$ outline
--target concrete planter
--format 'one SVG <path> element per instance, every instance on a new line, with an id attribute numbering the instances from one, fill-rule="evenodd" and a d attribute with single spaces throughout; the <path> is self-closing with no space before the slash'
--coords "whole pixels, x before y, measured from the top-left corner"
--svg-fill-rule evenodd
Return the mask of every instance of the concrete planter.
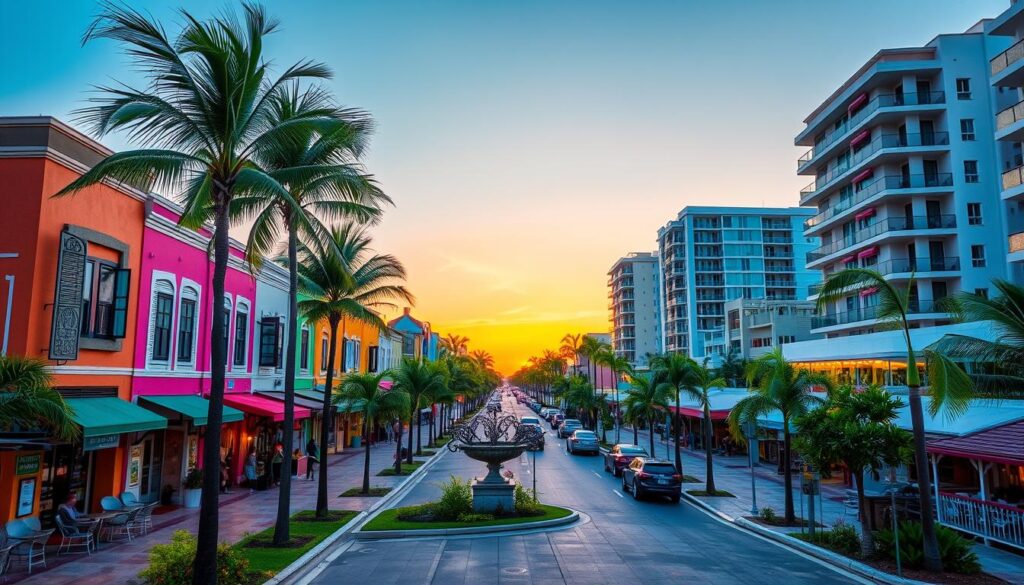
<path id="1" fill-rule="evenodd" d="M 185 508 L 200 508 L 202 489 L 185 489 L 183 493 L 183 501 Z"/>

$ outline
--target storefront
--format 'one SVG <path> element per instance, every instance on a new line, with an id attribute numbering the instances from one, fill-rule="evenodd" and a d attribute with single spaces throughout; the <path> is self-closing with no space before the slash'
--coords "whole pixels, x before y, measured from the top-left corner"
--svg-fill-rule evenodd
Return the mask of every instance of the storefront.
<path id="1" fill-rule="evenodd" d="M 284 418 L 284 403 L 276 400 L 255 394 L 225 394 L 225 404 L 235 408 L 246 414 L 236 449 L 242 466 L 249 453 L 255 453 L 257 461 L 257 474 L 261 479 L 256 487 L 261 488 L 265 487 L 264 479 L 269 475 L 276 445 L 283 443 L 284 430 L 281 424 Z M 310 409 L 297 406 L 294 409 L 294 425 L 290 432 L 295 433 L 301 438 L 303 420 L 310 418 L 311 414 Z M 284 454 L 285 466 L 290 459 L 290 454 Z M 298 442 L 297 446 L 305 444 Z"/>
<path id="2" fill-rule="evenodd" d="M 306 445 L 310 438 L 315 438 L 319 444 L 319 435 L 322 422 L 322 403 L 307 397 L 295 390 L 294 399 L 294 406 L 306 409 L 311 413 L 309 417 L 301 421 L 301 430 L 295 430 L 293 437 L 293 449 L 297 448 L 304 454 Z M 269 391 L 260 391 L 255 394 L 281 403 L 283 408 L 285 397 L 285 392 Z"/>
<path id="3" fill-rule="evenodd" d="M 361 407 L 347 408 L 345 404 L 332 403 L 332 411 L 328 425 L 328 440 L 327 453 L 341 453 L 345 448 L 353 446 L 353 439 L 361 443 L 362 429 Z M 323 387 L 319 389 L 307 390 L 297 390 L 296 394 L 315 401 L 322 406 L 323 398 Z"/>

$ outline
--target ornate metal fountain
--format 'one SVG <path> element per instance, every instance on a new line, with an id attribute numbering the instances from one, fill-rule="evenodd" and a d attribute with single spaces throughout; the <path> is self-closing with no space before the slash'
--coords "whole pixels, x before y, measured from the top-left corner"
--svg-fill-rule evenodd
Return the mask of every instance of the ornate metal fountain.
<path id="1" fill-rule="evenodd" d="M 503 415 L 493 408 L 454 428 L 452 440 L 446 445 L 450 451 L 461 451 L 472 459 L 483 462 L 487 465 L 488 473 L 483 479 L 474 479 L 471 485 L 473 493 L 473 507 L 476 512 L 491 513 L 501 510 L 508 512 L 514 511 L 514 480 L 502 476 L 501 471 L 504 462 L 516 458 L 526 450 L 538 446 L 543 436 L 543 431 L 537 425 L 521 424 L 515 415 L 509 414 Z"/>

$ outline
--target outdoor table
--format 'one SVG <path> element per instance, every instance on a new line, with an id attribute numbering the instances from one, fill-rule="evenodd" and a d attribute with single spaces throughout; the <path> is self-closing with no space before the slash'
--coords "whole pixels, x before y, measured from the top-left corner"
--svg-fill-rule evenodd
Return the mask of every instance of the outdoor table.
<path id="1" fill-rule="evenodd" d="M 100 541 L 101 541 L 100 536 L 103 526 L 104 521 L 110 518 L 126 513 L 123 509 L 122 511 L 108 511 L 82 515 L 78 517 L 79 520 L 94 521 L 98 522 L 96 529 L 96 548 L 98 549 Z"/>

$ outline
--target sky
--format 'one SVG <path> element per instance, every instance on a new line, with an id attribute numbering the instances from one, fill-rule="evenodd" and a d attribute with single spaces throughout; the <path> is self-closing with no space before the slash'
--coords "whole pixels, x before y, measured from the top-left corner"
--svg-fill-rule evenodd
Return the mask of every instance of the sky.
<path id="1" fill-rule="evenodd" d="M 566 332 L 608 331 L 607 270 L 627 252 L 655 250 L 656 231 L 687 205 L 794 206 L 807 178 L 795 175 L 795 160 L 802 152 L 791 142 L 806 116 L 880 48 L 920 46 L 938 34 L 962 32 L 980 19 L 995 17 L 1009 5 L 1008 0 L 873 0 L 853 4 L 842 0 L 686 1 L 356 1 L 268 0 L 265 5 L 283 26 L 266 44 L 277 70 L 306 57 L 327 63 L 336 74 L 329 84 L 341 103 L 370 111 L 378 127 L 365 162 L 397 204 L 372 231 L 376 250 L 397 255 L 408 269 L 408 284 L 418 298 L 413 313 L 441 332 L 468 335 L 471 349 L 490 350 L 502 372 L 511 373 L 531 356 L 556 347 Z M 0 115 L 53 115 L 72 122 L 71 112 L 84 105 L 92 85 L 139 80 L 112 41 L 80 42 L 99 5 L 88 0 L 0 1 Z M 177 6 L 206 17 L 233 3 L 132 1 L 131 5 L 151 12 L 172 33 L 178 26 Z M 131 146 L 114 134 L 101 140 L 115 150 Z"/>

